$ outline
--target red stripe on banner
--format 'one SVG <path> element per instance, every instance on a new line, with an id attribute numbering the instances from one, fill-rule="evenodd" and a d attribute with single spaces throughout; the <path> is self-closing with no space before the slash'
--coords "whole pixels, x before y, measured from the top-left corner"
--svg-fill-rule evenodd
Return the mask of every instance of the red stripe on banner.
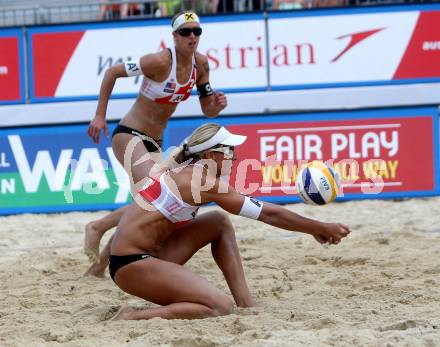
<path id="1" fill-rule="evenodd" d="M 14 101 L 20 99 L 20 86 L 19 63 L 19 56 L 18 37 L 4 37 L 0 39 L 0 101 Z"/>
<path id="2" fill-rule="evenodd" d="M 416 78 L 431 78 L 440 77 L 440 11 L 432 12 L 421 12 L 412 37 L 398 68 L 395 73 L 393 79 Z"/>
<path id="3" fill-rule="evenodd" d="M 55 91 L 70 60 L 84 33 L 85 32 L 66 32 L 64 33 L 54 33 L 34 34 L 32 39 L 34 70 L 34 89 L 36 97 L 51 97 L 55 96 Z"/>

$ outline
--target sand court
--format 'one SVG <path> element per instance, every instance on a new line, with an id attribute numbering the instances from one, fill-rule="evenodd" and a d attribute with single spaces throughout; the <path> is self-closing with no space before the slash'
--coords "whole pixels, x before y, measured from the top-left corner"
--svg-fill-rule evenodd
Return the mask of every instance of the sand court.
<path id="1" fill-rule="evenodd" d="M 126 304 L 136 307 L 153 306 L 119 290 L 106 274 L 105 280 L 82 276 L 89 264 L 82 250 L 85 224 L 106 212 L 39 215 L 19 215 L 0 218 L 0 346 L 7 346 L 323 346 L 440 346 L 440 197 L 394 201 L 355 201 L 319 207 L 296 204 L 287 208 L 304 215 L 328 221 L 339 221 L 351 226 L 353 233 L 338 246 L 322 247 L 310 236 L 283 231 L 253 220 L 232 216 L 249 285 L 259 305 L 249 309 L 236 309 L 233 315 L 193 321 L 168 321 L 157 318 L 147 321 L 109 321 L 121 305 Z M 229 293 L 225 281 L 206 247 L 186 265 Z"/>

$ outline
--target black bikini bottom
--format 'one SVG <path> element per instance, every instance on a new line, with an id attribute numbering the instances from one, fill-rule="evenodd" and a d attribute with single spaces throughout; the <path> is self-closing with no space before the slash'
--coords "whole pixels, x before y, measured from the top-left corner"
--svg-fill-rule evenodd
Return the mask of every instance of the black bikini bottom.
<path id="1" fill-rule="evenodd" d="M 153 152 L 160 151 L 160 147 L 162 144 L 162 140 L 154 139 L 147 135 L 139 131 L 123 125 L 119 124 L 118 124 L 114 130 L 112 134 L 112 138 L 118 133 L 127 133 L 131 135 L 139 137 L 143 142 L 145 147 L 146 148 L 148 152 Z M 158 145 L 159 147 L 156 146 Z"/>
<path id="2" fill-rule="evenodd" d="M 120 268 L 133 262 L 140 261 L 138 260 L 146 259 L 151 257 L 156 258 L 158 258 L 154 256 L 146 253 L 144 254 L 137 254 L 120 256 L 118 255 L 110 255 L 109 262 L 109 269 L 110 275 L 114 282 L 114 277 L 116 273 Z"/>

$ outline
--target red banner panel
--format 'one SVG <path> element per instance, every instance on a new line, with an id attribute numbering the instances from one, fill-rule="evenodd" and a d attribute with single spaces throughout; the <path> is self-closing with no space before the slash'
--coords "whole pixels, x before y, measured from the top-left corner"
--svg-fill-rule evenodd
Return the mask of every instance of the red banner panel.
<path id="1" fill-rule="evenodd" d="M 0 37 L 0 103 L 19 101 L 22 99 L 21 90 L 20 67 L 19 37 L 10 36 L 10 37 L 6 36 L 4 37 Z"/>
<path id="2" fill-rule="evenodd" d="M 438 24 L 440 21 L 440 11 L 433 11 L 431 12 L 421 12 L 409 44 L 395 73 L 393 79 L 416 78 L 431 78 L 438 77 L 440 73 L 440 29 Z"/>
<path id="3" fill-rule="evenodd" d="M 315 160 L 322 160 L 333 166 L 341 181 L 344 194 L 369 194 L 435 191 L 434 120 L 431 115 L 412 117 L 380 118 L 337 120 L 318 120 L 278 123 L 268 123 L 237 125 L 227 125 L 232 132 L 249 136 L 244 146 L 237 147 L 238 159 L 233 168 L 232 181 L 238 190 L 257 196 L 280 196 L 296 193 L 295 182 L 298 170 L 306 163 Z"/>
<path id="4" fill-rule="evenodd" d="M 76 48 L 84 33 L 75 31 L 74 32 L 52 33 L 44 33 L 34 34 L 32 38 L 34 70 L 34 92 L 36 97 L 53 97 L 64 72 Z"/>

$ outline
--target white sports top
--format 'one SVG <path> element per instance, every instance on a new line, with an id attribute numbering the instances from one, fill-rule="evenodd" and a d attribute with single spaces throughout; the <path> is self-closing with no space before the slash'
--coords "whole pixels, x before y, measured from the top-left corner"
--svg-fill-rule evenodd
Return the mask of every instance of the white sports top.
<path id="1" fill-rule="evenodd" d="M 198 212 L 199 206 L 193 206 L 183 201 L 179 198 L 169 189 L 164 180 L 165 175 L 169 174 L 167 171 L 160 176 L 159 180 L 150 177 L 139 193 L 144 199 L 150 203 L 164 216 L 173 223 L 179 224 L 183 224 L 188 222 L 195 218 Z"/>
<path id="2" fill-rule="evenodd" d="M 174 46 L 168 50 L 170 50 L 172 59 L 172 67 L 169 76 L 162 82 L 157 82 L 152 80 L 145 76 L 141 85 L 140 94 L 158 103 L 176 104 L 187 99 L 190 95 L 196 80 L 196 74 L 195 55 L 192 56 L 192 69 L 189 80 L 184 85 L 180 85 L 177 80 L 176 71 L 177 61 L 175 48 Z"/>

